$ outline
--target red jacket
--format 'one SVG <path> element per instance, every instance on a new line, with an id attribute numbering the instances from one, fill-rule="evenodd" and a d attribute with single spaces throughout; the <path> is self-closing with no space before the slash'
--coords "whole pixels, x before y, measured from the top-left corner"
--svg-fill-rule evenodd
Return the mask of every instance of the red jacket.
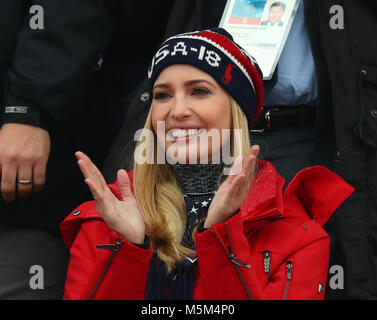
<path id="1" fill-rule="evenodd" d="M 237 213 L 226 221 L 214 225 L 209 229 L 195 235 L 198 260 L 198 268 L 194 290 L 194 299 L 323 299 L 328 270 L 330 238 L 322 227 L 339 205 L 355 190 L 334 173 L 323 167 L 314 167 L 305 169 L 298 173 L 283 193 L 284 181 L 269 162 L 259 161 L 260 169 L 247 197 Z M 65 287 L 64 299 L 144 299 L 146 281 L 152 249 L 144 249 L 124 240 L 121 235 L 107 227 L 97 210 L 95 201 L 89 201 L 81 205 L 64 220 L 61 225 L 62 235 L 71 255 Z M 121 197 L 116 183 L 110 186 L 116 196 Z"/>

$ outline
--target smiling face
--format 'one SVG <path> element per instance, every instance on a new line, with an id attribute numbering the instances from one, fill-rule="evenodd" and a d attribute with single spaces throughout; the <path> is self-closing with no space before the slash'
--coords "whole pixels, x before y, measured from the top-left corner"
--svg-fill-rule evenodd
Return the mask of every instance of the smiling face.
<path id="1" fill-rule="evenodd" d="M 226 91 L 221 87 L 213 77 L 201 70 L 190 65 L 173 65 L 164 69 L 154 83 L 153 94 L 153 99 L 151 107 L 152 125 L 154 130 L 157 134 L 158 142 L 165 147 L 167 157 L 176 159 L 180 163 L 203 163 L 203 159 L 210 161 L 217 160 L 222 147 L 229 142 L 229 135 L 223 138 L 223 133 L 231 130 L 231 113 L 230 98 Z M 162 121 L 164 129 L 163 135 L 159 134 Z"/>

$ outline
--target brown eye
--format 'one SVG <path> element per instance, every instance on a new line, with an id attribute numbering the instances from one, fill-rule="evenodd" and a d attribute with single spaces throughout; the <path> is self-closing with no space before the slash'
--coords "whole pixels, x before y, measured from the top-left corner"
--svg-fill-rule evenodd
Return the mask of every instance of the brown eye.
<path id="1" fill-rule="evenodd" d="M 194 88 L 192 92 L 192 95 L 200 96 L 204 96 L 211 93 L 208 89 L 202 88 Z"/>
<path id="2" fill-rule="evenodd" d="M 153 99 L 156 100 L 165 100 L 169 98 L 171 96 L 167 93 L 163 92 L 157 92 L 159 93 L 155 93 L 153 96 Z"/>

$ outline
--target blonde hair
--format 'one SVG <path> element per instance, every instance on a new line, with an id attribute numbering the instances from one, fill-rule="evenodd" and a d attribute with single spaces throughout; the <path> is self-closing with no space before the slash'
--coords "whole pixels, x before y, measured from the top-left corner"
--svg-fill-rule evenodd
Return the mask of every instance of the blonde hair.
<path id="1" fill-rule="evenodd" d="M 174 171 L 171 165 L 167 163 L 162 164 L 158 164 L 156 157 L 152 164 L 144 163 L 142 165 L 135 154 L 134 175 L 134 186 L 135 194 L 139 207 L 143 214 L 146 226 L 146 233 L 151 240 L 152 250 L 165 264 L 168 271 L 171 271 L 172 267 L 187 256 L 195 252 L 185 247 L 181 243 L 186 228 L 187 220 L 187 215 L 183 195 L 178 185 Z M 232 97 L 230 98 L 232 121 L 232 129 L 240 129 L 241 136 L 237 139 L 232 133 L 231 146 L 231 152 L 233 157 L 240 155 L 246 155 L 250 148 L 250 139 L 247 119 L 242 110 Z M 157 138 L 153 128 L 150 109 L 144 128 L 154 131 L 154 137 L 153 142 L 149 141 L 139 141 L 138 145 L 142 143 L 147 143 L 146 148 L 154 148 L 155 151 L 157 147 Z"/>

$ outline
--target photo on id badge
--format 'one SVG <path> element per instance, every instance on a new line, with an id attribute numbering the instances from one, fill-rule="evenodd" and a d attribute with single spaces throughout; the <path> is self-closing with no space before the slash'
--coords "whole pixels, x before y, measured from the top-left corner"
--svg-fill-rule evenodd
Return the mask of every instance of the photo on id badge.
<path id="1" fill-rule="evenodd" d="M 235 0 L 229 23 L 241 24 L 256 25 L 266 26 L 281 27 L 284 25 L 283 17 L 285 13 L 286 6 L 285 1 L 271 0 Z"/>
<path id="2" fill-rule="evenodd" d="M 235 0 L 235 2 L 230 16 L 229 23 L 239 24 L 258 25 L 261 23 L 261 19 L 263 15 L 264 10 L 266 6 L 267 0 Z"/>

